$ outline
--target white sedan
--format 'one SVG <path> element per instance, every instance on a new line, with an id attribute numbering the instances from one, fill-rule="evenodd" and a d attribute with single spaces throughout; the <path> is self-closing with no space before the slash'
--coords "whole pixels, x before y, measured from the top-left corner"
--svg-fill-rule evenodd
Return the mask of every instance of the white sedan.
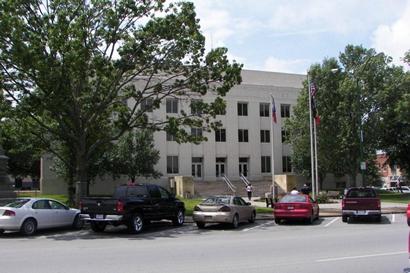
<path id="1" fill-rule="evenodd" d="M 10 203 L 0 208 L 0 234 L 7 230 L 18 231 L 25 235 L 31 235 L 35 233 L 37 229 L 42 229 L 58 227 L 70 226 L 74 228 L 81 228 L 83 223 L 80 217 L 80 210 L 67 207 L 67 206 L 53 199 L 35 198 L 20 198 L 22 199 L 17 199 Z"/>

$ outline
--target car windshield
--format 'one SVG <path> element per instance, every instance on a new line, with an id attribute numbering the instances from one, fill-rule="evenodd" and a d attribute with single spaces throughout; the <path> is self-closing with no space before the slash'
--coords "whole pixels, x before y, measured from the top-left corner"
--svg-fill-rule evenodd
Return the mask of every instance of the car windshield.
<path id="1" fill-rule="evenodd" d="M 354 198 L 372 198 L 376 197 L 376 194 L 374 190 L 372 189 L 350 189 L 348 193 L 347 192 L 347 197 Z"/>
<path id="2" fill-rule="evenodd" d="M 306 196 L 302 195 L 294 194 L 296 195 L 287 195 L 282 198 L 279 202 L 280 203 L 291 203 L 306 202 Z"/>
<path id="3" fill-rule="evenodd" d="M 20 208 L 30 200 L 31 199 L 18 199 L 4 206 L 7 207 L 16 208 Z"/>
<path id="4" fill-rule="evenodd" d="M 231 198 L 229 197 L 219 197 L 213 196 L 208 198 L 200 204 L 205 205 L 222 205 L 229 204 Z"/>

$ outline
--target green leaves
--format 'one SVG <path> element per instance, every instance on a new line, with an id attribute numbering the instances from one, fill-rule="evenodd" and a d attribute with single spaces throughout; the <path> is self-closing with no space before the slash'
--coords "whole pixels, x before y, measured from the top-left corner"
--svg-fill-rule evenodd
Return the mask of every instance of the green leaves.
<path id="1" fill-rule="evenodd" d="M 164 130 L 176 132 L 180 136 L 179 141 L 200 141 L 204 138 L 194 138 L 182 132 L 191 126 L 209 130 L 216 127 L 215 113 L 222 110 L 221 98 L 235 85 L 241 82 L 240 73 L 242 65 L 227 61 L 227 49 L 217 48 L 206 54 L 204 46 L 205 39 L 201 32 L 193 4 L 187 2 L 167 4 L 162 1 L 103 0 L 99 1 L 62 0 L 48 1 L 14 1 L 0 0 L 0 83 L 0 87 L 14 103 L 18 109 L 39 124 L 42 129 L 42 139 L 50 139 L 49 150 L 66 165 L 68 177 L 74 176 L 76 180 L 89 182 L 94 176 L 90 170 L 104 153 L 104 149 L 127 132 L 135 128 L 148 128 L 155 131 Z M 202 104 L 200 116 L 180 112 L 166 120 L 151 120 L 146 109 L 140 106 L 148 97 L 154 100 L 150 111 L 158 109 L 166 98 L 190 99 L 200 97 L 211 91 L 217 92 L 217 100 Z"/>

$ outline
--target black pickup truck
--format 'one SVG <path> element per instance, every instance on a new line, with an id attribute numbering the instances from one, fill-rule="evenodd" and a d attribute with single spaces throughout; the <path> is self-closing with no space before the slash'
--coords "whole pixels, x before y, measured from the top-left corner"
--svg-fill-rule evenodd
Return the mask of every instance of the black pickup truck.
<path id="1" fill-rule="evenodd" d="M 185 208 L 184 203 L 176 198 L 165 189 L 155 184 L 133 184 L 118 186 L 112 198 L 106 197 L 93 197 L 81 199 L 80 206 L 82 219 L 90 222 L 92 230 L 96 232 L 103 232 L 108 224 L 116 226 L 121 225 L 126 225 L 133 233 L 139 233 L 143 228 L 145 224 L 152 220 L 160 220 L 165 219 L 172 220 L 173 225 L 183 225 L 185 216 Z"/>

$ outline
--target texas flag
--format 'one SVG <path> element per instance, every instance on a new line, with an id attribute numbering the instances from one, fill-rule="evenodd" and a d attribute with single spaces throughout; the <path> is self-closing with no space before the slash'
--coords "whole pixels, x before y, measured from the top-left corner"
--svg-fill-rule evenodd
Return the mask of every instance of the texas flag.
<path id="1" fill-rule="evenodd" d="M 272 98 L 272 117 L 273 123 L 277 123 L 276 112 L 275 102 L 273 96 L 271 96 Z"/>

